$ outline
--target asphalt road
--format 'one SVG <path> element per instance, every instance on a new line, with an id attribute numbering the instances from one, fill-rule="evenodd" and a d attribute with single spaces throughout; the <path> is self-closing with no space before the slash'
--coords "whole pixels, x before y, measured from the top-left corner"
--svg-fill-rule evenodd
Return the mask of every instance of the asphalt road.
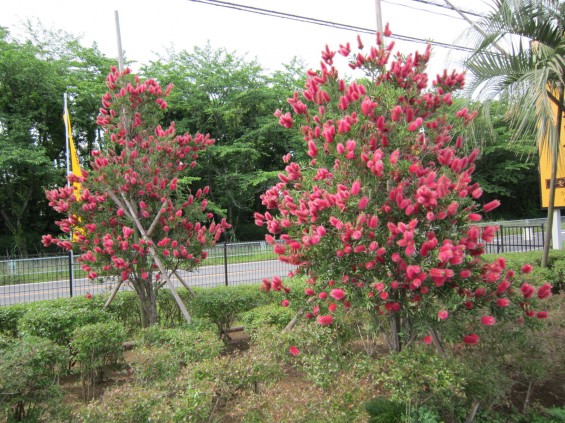
<path id="1" fill-rule="evenodd" d="M 0 286 L 0 306 L 5 305 L 30 302 L 49 299 L 66 298 L 70 297 L 70 284 L 68 280 L 59 280 L 50 282 L 9 285 Z M 229 264 L 227 272 L 227 282 L 229 286 L 245 284 L 258 283 L 264 278 L 271 278 L 275 276 L 286 276 L 293 267 L 277 260 L 262 261 L 236 264 Z M 192 287 L 212 287 L 226 284 L 226 274 L 224 265 L 216 265 L 212 266 L 205 266 L 192 272 L 180 271 L 181 277 Z M 73 286 L 73 296 L 83 296 L 88 293 L 93 294 L 108 292 L 112 289 L 112 283 L 100 284 L 92 284 L 85 278 L 75 279 Z M 173 275 L 174 285 L 180 288 L 180 284 Z M 121 289 L 132 289 L 124 285 Z"/>

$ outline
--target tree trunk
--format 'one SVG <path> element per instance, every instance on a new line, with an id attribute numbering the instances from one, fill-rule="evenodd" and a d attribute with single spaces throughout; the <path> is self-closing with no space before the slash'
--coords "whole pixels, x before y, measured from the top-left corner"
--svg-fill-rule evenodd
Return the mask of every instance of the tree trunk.
<path id="1" fill-rule="evenodd" d="M 547 267 L 549 255 L 549 251 L 551 242 L 551 238 L 553 222 L 555 195 L 556 184 L 558 164 L 560 155 L 559 153 L 560 147 L 561 129 L 563 112 L 561 106 L 564 100 L 564 90 L 562 86 L 559 93 L 559 101 L 557 105 L 557 117 L 553 143 L 549 143 L 549 145 L 557 145 L 557 151 L 552 151 L 552 164 L 550 184 L 548 211 L 547 224 L 544 242 L 544 249 L 541 263 L 541 267 Z"/>

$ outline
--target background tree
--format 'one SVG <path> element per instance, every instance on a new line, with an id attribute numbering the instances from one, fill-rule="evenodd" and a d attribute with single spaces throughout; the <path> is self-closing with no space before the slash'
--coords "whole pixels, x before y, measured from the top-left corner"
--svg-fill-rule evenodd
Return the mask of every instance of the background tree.
<path id="1" fill-rule="evenodd" d="M 199 153 L 215 142 L 207 135 L 176 135 L 174 122 L 165 130 L 158 124 L 167 105 L 165 99 L 172 87 L 164 91 L 156 81 L 151 79 L 142 81 L 127 70 L 121 73 L 114 68 L 107 78 L 108 93 L 103 96 L 98 122 L 105 131 L 105 150 L 93 152 L 94 159 L 89 172 L 83 171 L 82 186 L 79 192 L 73 192 L 73 187 L 64 187 L 46 192 L 49 204 L 55 211 L 69 215 L 56 223 L 66 235 L 74 229 L 74 242 L 82 254 L 79 261 L 91 280 L 114 276 L 116 280 L 110 302 L 122 283 L 130 283 L 140 300 L 143 326 L 154 325 L 157 320 L 156 302 L 158 290 L 166 284 L 189 322 L 190 318 L 171 282 L 172 274 L 188 289 L 190 289 L 177 270 L 195 268 L 206 256 L 205 248 L 210 246 L 229 225 L 224 220 L 217 224 L 213 221 L 213 214 L 206 211 L 207 202 L 204 196 L 208 191 L 207 187 L 192 193 L 189 187 L 179 181 L 177 175 L 186 168 L 194 168 Z M 53 244 L 68 250 L 73 247 L 68 235 L 57 238 L 47 235 L 42 238 L 46 246 Z M 73 182 L 77 179 L 72 175 L 68 178 Z"/>
<path id="2" fill-rule="evenodd" d="M 96 48 L 81 47 L 78 40 L 66 34 L 42 31 L 40 26 L 29 27 L 28 40 L 22 42 L 12 39 L 6 31 L 0 31 L 0 141 L 2 153 L 0 160 L 0 200 L 3 205 L 0 214 L 0 247 L 3 253 L 25 255 L 38 249 L 41 234 L 51 229 L 55 216 L 48 208 L 43 194 L 44 188 L 56 186 L 64 178 L 65 158 L 65 135 L 62 117 L 64 92 L 69 92 L 75 137 L 82 151 L 92 148 L 98 136 L 93 129 L 98 111 L 98 100 L 103 93 L 103 82 L 105 77 L 99 69 L 109 69 L 109 63 Z M 95 106 L 92 102 L 94 95 L 97 99 Z"/>
<path id="3" fill-rule="evenodd" d="M 233 235 L 241 240 L 258 239 L 257 227 L 252 224 L 252 213 L 260 204 L 259 195 L 277 178 L 279 157 L 297 148 L 299 140 L 282 130 L 273 117 L 273 110 L 281 106 L 280 99 L 288 97 L 300 82 L 303 73 L 298 62 L 293 62 L 269 77 L 255 60 L 249 60 L 225 49 L 214 49 L 208 45 L 202 48 L 197 47 L 191 52 L 171 52 L 167 57 L 144 68 L 143 73 L 152 75 L 164 84 L 172 83 L 176 86 L 169 100 L 170 107 L 166 116 L 167 121 L 176 121 L 180 131 L 199 131 L 213 134 L 217 142 L 208 149 L 202 158 L 202 164 L 192 176 L 200 178 L 200 184 L 211 186 L 211 199 L 216 211 L 225 213 L 233 226 Z"/>
<path id="4" fill-rule="evenodd" d="M 269 212 L 256 214 L 257 225 L 266 225 L 270 233 L 267 238 L 280 260 L 297 265 L 295 273 L 306 277 L 308 283 L 301 303 L 309 310 L 306 316 L 327 327 L 352 307 L 367 310 L 376 328 L 389 321 L 388 341 L 392 350 L 396 351 L 427 331 L 438 347 L 442 321 L 448 318 L 460 323 L 451 335 L 443 333 L 443 338 L 473 344 L 479 341 L 481 329 L 507 317 L 512 322 L 520 315 L 535 316 L 530 304 L 537 289 L 525 282 L 521 285 L 513 270 L 506 269 L 504 259 L 488 262 L 481 258 L 486 243 L 492 240 L 496 228 L 475 226 L 481 218 L 477 201 L 482 195 L 481 186 L 472 180 L 478 149 L 465 156 L 462 137 L 457 136 L 477 115 L 466 108 L 448 114 L 453 105 L 453 93 L 463 87 L 464 75 L 446 71 L 435 80 L 429 90 L 427 76 L 424 72 L 430 53 L 391 56 L 392 44 L 387 45 L 377 36 L 377 46 L 364 50 L 361 41 L 355 53 L 349 44 L 341 45 L 338 52 L 325 48 L 320 71 L 309 71 L 305 88 L 289 99 L 291 112 L 277 111 L 281 126 L 303 135 L 303 146 L 311 160 L 307 164 L 293 163 L 289 154 L 283 159 L 289 164 L 279 176 L 280 182 L 261 197 Z M 366 78 L 348 82 L 341 78 L 334 64 L 337 54 L 347 57 L 352 68 L 364 74 Z M 263 281 L 263 290 L 289 290 L 279 278 Z M 547 284 L 537 290 L 539 299 L 550 295 L 551 286 Z M 495 209 L 500 204 L 496 200 L 482 206 L 484 213 Z"/>
<path id="5" fill-rule="evenodd" d="M 546 265 L 548 257 L 553 217 L 557 163 L 560 152 L 560 136 L 562 124 L 562 116 L 565 111 L 563 91 L 565 84 L 565 3 L 557 0 L 493 0 L 491 12 L 470 29 L 470 38 L 476 41 L 475 53 L 465 62 L 474 77 L 471 81 L 470 90 L 491 98 L 504 93 L 510 104 L 509 117 L 517 137 L 535 128 L 538 143 L 547 143 L 553 157 L 547 225 L 542 266 Z M 557 106 L 559 112 L 555 116 L 551 110 L 550 103 Z M 530 108 L 523 105 L 533 105 L 535 118 L 532 122 Z"/>
<path id="6" fill-rule="evenodd" d="M 472 136 L 480 146 L 480 154 L 476 162 L 476 169 L 474 173 L 474 178 L 480 185 L 484 192 L 480 202 L 487 203 L 496 199 L 500 199 L 501 205 L 488 216 L 497 220 L 533 218 L 541 215 L 539 183 L 539 158 L 533 134 L 525 134 L 518 140 L 513 135 L 506 119 L 507 104 L 502 101 L 493 101 L 489 108 L 489 122 L 485 122 L 485 117 L 480 115 L 475 119 L 472 131 Z M 477 109 L 481 105 L 476 103 Z"/>

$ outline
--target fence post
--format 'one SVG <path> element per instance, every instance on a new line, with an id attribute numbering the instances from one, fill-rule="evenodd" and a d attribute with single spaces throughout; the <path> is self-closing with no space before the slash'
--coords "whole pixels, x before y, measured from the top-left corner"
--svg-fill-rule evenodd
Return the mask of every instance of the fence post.
<path id="1" fill-rule="evenodd" d="M 225 239 L 224 242 L 224 263 L 225 281 L 225 286 L 228 286 L 228 266 L 227 247 L 227 239 Z"/>
<path id="2" fill-rule="evenodd" d="M 498 246 L 497 253 L 504 253 L 504 226 L 502 225 L 501 224 L 499 229 L 500 231 L 500 235 L 498 238 Z"/>
<path id="3" fill-rule="evenodd" d="M 70 250 L 68 255 L 69 261 L 69 287 L 70 297 L 73 297 L 73 291 L 74 277 L 73 258 L 73 252 L 74 251 Z"/>

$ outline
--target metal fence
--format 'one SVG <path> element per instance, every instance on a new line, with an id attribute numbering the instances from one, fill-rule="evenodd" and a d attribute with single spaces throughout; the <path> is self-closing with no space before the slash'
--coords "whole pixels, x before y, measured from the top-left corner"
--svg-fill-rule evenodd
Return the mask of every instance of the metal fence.
<path id="1" fill-rule="evenodd" d="M 71 257 L 58 255 L 23 259 L 0 259 L 0 306 L 4 305 L 73 296 L 100 293 L 109 291 L 113 288 L 115 281 L 109 279 L 102 283 L 93 283 L 88 280 L 74 257 L 71 263 Z M 264 278 L 287 275 L 293 267 L 277 260 L 270 246 L 263 242 L 249 242 L 247 243 L 225 243 L 208 250 L 208 258 L 203 266 L 193 272 L 179 271 L 180 275 L 187 281 L 190 286 L 211 287 L 221 285 L 234 285 L 258 283 Z M 499 228 L 491 242 L 486 245 L 486 253 L 497 254 L 511 252 L 538 250 L 543 249 L 544 239 L 544 223 L 526 221 L 511 225 L 497 224 Z M 175 285 L 181 286 L 176 280 Z M 123 289 L 130 289 L 124 285 Z"/>
<path id="2" fill-rule="evenodd" d="M 102 283 L 94 283 L 88 280 L 74 256 L 71 263 L 71 255 L 55 255 L 22 259 L 0 258 L 0 305 L 20 303 L 107 292 L 113 288 L 116 281 L 109 278 Z M 271 278 L 275 276 L 286 276 L 293 267 L 277 260 L 272 248 L 264 242 L 249 242 L 247 243 L 224 243 L 207 250 L 208 257 L 200 268 L 191 272 L 179 270 L 181 276 L 191 287 L 211 287 L 221 285 L 237 285 L 258 283 L 264 278 Z M 181 287 L 180 283 L 173 276 L 174 286 Z M 132 288 L 125 285 L 120 289 L 125 290 Z"/>
<path id="3" fill-rule="evenodd" d="M 492 242 L 488 243 L 486 247 L 486 253 L 493 254 L 497 254 L 511 252 L 519 252 L 537 250 L 543 249 L 545 234 L 545 225 L 543 223 L 535 225 L 500 225 Z"/>

